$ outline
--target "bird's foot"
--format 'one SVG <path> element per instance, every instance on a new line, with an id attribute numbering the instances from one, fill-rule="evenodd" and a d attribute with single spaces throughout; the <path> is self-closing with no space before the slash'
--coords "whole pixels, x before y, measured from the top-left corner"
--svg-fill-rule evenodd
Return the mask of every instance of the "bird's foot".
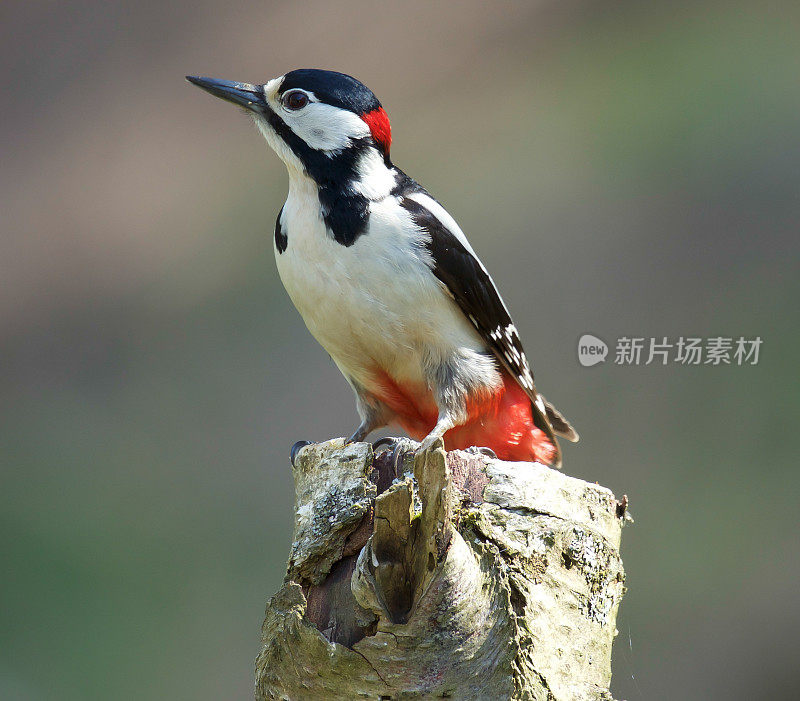
<path id="1" fill-rule="evenodd" d="M 294 467 L 296 464 L 296 460 L 299 453 L 305 446 L 312 444 L 312 441 L 300 440 L 295 443 L 290 449 L 289 454 L 291 465 Z"/>
<path id="2" fill-rule="evenodd" d="M 497 455 L 491 448 L 479 446 L 470 446 L 464 451 L 473 455 L 482 455 L 488 457 L 492 459 L 497 459 Z"/>
<path id="3" fill-rule="evenodd" d="M 414 452 L 417 448 L 416 442 L 406 437 L 383 437 L 373 443 L 373 450 L 376 454 L 388 451 L 392 452 L 392 458 L 396 465 L 402 461 L 402 456 L 409 452 Z"/>
<path id="4" fill-rule="evenodd" d="M 401 475 L 405 470 L 405 458 L 409 453 L 414 454 L 418 445 L 409 438 L 382 437 L 373 443 L 373 449 L 375 456 L 375 464 L 381 463 L 390 467 L 383 469 L 385 474 L 389 474 L 388 481 L 381 487 L 379 483 L 379 492 L 388 487 L 392 479 Z"/>
<path id="5" fill-rule="evenodd" d="M 369 424 L 362 423 L 349 438 L 345 441 L 345 445 L 363 441 L 375 427 Z"/>
<path id="6" fill-rule="evenodd" d="M 381 437 L 372 443 L 374 453 L 376 453 L 382 450 L 389 450 L 394 451 L 400 443 L 409 439 L 386 436 L 388 437 Z"/>

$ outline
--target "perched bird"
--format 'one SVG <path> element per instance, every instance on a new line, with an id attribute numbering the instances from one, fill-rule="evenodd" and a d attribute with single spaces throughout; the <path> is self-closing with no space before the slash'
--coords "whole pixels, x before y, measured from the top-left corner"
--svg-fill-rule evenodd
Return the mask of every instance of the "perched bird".
<path id="1" fill-rule="evenodd" d="M 396 422 L 425 449 L 442 436 L 448 449 L 488 446 L 500 459 L 536 461 L 559 467 L 561 457 L 556 435 L 575 441 L 579 438 L 565 418 L 535 390 L 531 369 L 512 319 L 490 276 L 452 216 L 424 188 L 391 163 L 391 128 L 387 114 L 371 90 L 347 74 L 303 68 L 258 85 L 187 76 L 189 81 L 216 96 L 247 109 L 265 139 L 289 169 L 289 192 L 275 224 L 274 249 L 280 278 L 311 333 L 330 355 L 353 389 L 361 422 L 349 441 L 363 441 L 373 430 Z"/>

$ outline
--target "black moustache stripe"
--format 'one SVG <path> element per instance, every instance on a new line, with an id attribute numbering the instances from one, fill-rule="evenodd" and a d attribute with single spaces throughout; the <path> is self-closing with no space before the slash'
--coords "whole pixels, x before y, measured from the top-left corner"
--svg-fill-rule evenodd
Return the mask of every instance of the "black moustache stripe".
<path id="1" fill-rule="evenodd" d="M 366 231 L 369 203 L 366 197 L 353 191 L 352 184 L 358 179 L 357 164 L 361 156 L 372 145 L 369 138 L 355 139 L 349 147 L 333 155 L 312 148 L 289 127 L 286 123 L 266 102 L 266 97 L 261 112 L 271 127 L 302 163 L 306 172 L 318 185 L 318 193 L 324 220 L 334 239 L 343 246 L 351 246 Z"/>

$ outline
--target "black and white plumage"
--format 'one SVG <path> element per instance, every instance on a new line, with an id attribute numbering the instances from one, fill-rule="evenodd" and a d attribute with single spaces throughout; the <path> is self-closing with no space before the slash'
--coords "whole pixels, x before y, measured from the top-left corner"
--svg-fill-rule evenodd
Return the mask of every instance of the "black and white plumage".
<path id="1" fill-rule="evenodd" d="M 269 144 L 285 163 L 289 173 L 289 195 L 277 218 L 274 235 L 277 267 L 285 287 L 312 334 L 328 352 L 355 391 L 361 423 L 350 440 L 362 440 L 374 429 L 395 421 L 414 437 L 423 439 L 423 448 L 444 435 L 447 448 L 487 445 L 501 458 L 540 460 L 557 466 L 561 461 L 555 434 L 577 441 L 573 428 L 535 389 L 532 372 L 513 321 L 493 281 L 455 221 L 434 198 L 390 162 L 390 123 L 374 94 L 352 77 L 329 71 L 299 69 L 258 86 L 189 76 L 191 82 L 248 110 Z"/>

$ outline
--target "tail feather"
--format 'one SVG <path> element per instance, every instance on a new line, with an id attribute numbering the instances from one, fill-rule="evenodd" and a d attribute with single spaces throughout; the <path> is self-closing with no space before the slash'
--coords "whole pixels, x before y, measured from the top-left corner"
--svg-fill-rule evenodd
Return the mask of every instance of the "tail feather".
<path id="1" fill-rule="evenodd" d="M 544 444 L 549 447 L 552 455 L 547 455 L 548 459 L 542 459 L 537 456 L 534 458 L 556 469 L 560 469 L 562 461 L 561 450 L 552 427 L 546 415 L 544 402 L 540 395 L 533 400 L 530 399 L 530 395 L 526 391 L 525 396 L 528 400 L 530 408 L 532 421 L 534 426 L 533 435 L 536 436 L 536 442 L 541 443 L 542 439 L 547 442 Z"/>
<path id="2" fill-rule="evenodd" d="M 545 404 L 546 416 L 555 434 L 572 442 L 579 442 L 579 435 L 565 417 L 550 403 L 540 394 L 541 397 Z"/>

